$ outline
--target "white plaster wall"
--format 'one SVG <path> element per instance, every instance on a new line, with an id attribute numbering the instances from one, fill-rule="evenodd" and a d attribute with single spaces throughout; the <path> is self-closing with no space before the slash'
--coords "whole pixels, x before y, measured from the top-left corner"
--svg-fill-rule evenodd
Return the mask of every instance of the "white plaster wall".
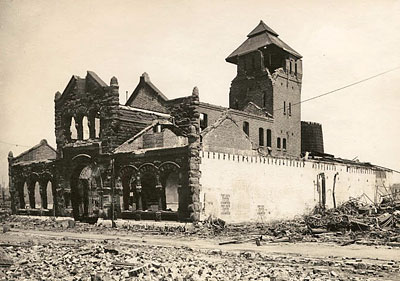
<path id="1" fill-rule="evenodd" d="M 351 197 L 358 197 L 365 194 L 364 199 L 368 201 L 367 196 L 372 200 L 378 200 L 376 193 L 376 185 L 381 185 L 382 181 L 380 178 L 376 179 L 375 170 L 353 167 L 349 169 L 346 165 L 325 163 L 313 161 L 300 161 L 269 157 L 250 157 L 220 153 L 206 152 L 200 154 L 202 159 L 200 164 L 201 176 L 200 180 L 201 186 L 200 198 L 202 206 L 201 219 L 205 219 L 210 215 L 221 218 L 228 222 L 243 222 L 256 221 L 263 222 L 281 219 L 289 219 L 309 212 L 319 203 L 319 194 L 317 188 L 317 176 L 320 172 L 325 174 L 326 182 L 326 195 L 327 207 L 333 207 L 333 200 L 332 193 L 334 176 L 337 172 L 335 194 L 337 205 L 347 200 Z M 389 185 L 391 173 L 386 172 L 385 185 Z"/>

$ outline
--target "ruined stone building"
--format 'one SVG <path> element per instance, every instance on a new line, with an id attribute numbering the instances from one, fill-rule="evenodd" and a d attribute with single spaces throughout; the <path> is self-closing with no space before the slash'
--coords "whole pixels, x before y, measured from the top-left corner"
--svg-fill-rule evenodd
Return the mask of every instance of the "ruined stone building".
<path id="1" fill-rule="evenodd" d="M 8 160 L 13 212 L 19 214 L 71 215 L 77 219 L 115 216 L 123 218 L 193 221 L 201 220 L 211 215 L 233 222 L 289 218 L 303 213 L 316 206 L 331 207 L 353 196 L 366 195 L 373 200 L 380 200 L 380 187 L 390 185 L 392 171 L 369 164 L 345 160 L 324 153 L 321 124 L 301 121 L 302 56 L 280 39 L 278 34 L 261 21 L 242 44 L 227 57 L 226 61 L 236 66 L 238 72 L 232 82 L 229 94 L 229 108 L 201 102 L 201 97 L 197 88 L 188 96 L 169 100 L 151 81 L 145 72 L 125 105 L 120 105 L 118 80 L 114 76 L 108 84 L 89 70 L 85 78 L 73 75 L 64 91 L 55 95 L 55 132 L 57 146 L 55 150 L 44 141 L 16 157 L 10 152 Z"/>

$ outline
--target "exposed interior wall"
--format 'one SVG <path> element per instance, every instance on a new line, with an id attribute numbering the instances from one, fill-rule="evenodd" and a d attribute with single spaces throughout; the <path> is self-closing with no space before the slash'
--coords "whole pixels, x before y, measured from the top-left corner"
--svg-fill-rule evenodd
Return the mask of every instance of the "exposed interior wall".
<path id="1" fill-rule="evenodd" d="M 237 124 L 229 117 L 223 120 L 215 127 L 210 127 L 203 133 L 205 133 L 202 139 L 202 144 L 205 150 L 212 151 L 236 152 L 241 151 L 252 151 L 252 143 L 243 131 L 241 127 L 240 129 Z"/>
<path id="2" fill-rule="evenodd" d="M 166 181 L 165 190 L 165 197 L 166 209 L 169 210 L 174 211 L 178 211 L 179 203 L 178 184 L 179 186 L 178 180 L 179 182 L 178 173 L 171 173 L 168 177 Z"/>
<path id="3" fill-rule="evenodd" d="M 284 219 L 290 219 L 309 212 L 320 203 L 320 194 L 318 190 L 317 178 L 319 174 L 324 173 L 326 185 L 326 208 L 333 207 L 333 187 L 334 175 L 338 173 L 335 186 L 335 194 L 336 204 L 343 203 L 351 197 L 357 197 L 364 194 L 372 200 L 379 200 L 376 191 L 376 185 L 390 185 L 390 172 L 377 172 L 373 170 L 354 166 L 348 166 L 340 164 L 331 164 L 314 161 L 308 161 L 268 157 L 254 157 L 201 151 L 201 174 L 200 183 L 202 187 L 200 196 L 201 202 L 201 220 L 211 215 L 225 220 L 229 222 L 263 222 Z"/>
<path id="4" fill-rule="evenodd" d="M 161 102 L 156 93 L 148 86 L 144 84 L 139 84 L 140 88 L 136 88 L 137 93 L 135 93 L 135 96 L 129 104 L 129 106 L 160 112 L 167 112 L 165 107 Z"/>

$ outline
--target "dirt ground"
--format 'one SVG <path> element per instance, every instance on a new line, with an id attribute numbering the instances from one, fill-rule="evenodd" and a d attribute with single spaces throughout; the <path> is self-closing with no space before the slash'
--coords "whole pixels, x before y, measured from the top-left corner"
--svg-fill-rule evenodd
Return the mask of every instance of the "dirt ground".
<path id="1" fill-rule="evenodd" d="M 153 232 L 125 231 L 107 227 L 100 228 L 88 227 L 85 223 L 53 229 L 41 230 L 40 224 L 33 228 L 20 223 L 7 224 L 6 232 L 0 235 L 0 256 L 3 256 L 3 265 L 7 259 L 11 265 L 0 267 L 0 280 L 400 280 L 400 248 L 375 245 L 371 246 L 354 244 L 343 246 L 333 243 L 310 242 L 282 243 L 273 243 L 261 239 L 259 246 L 253 241 L 236 244 L 218 245 L 222 241 L 226 241 L 230 238 L 217 236 L 201 237 L 194 235 L 161 235 Z"/>

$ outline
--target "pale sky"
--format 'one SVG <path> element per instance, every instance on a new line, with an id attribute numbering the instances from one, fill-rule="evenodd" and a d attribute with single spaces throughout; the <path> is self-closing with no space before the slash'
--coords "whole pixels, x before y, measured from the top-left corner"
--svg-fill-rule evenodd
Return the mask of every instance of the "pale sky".
<path id="1" fill-rule="evenodd" d="M 54 93 L 63 91 L 72 75 L 85 76 L 87 70 L 95 71 L 108 85 L 112 76 L 118 77 L 120 88 L 120 102 L 125 103 L 125 91 L 133 92 L 142 73 L 147 72 L 155 85 L 170 99 L 190 94 L 194 85 L 199 87 L 201 101 L 227 106 L 230 83 L 236 73 L 236 66 L 223 60 L 246 39 L 246 35 L 262 20 L 279 34 L 281 39 L 303 55 L 303 73 L 302 100 L 309 98 L 390 69 L 400 66 L 400 1 L 381 0 L 377 1 L 356 0 L 352 1 L 181 1 L 177 0 L 161 1 L 60 1 L 0 0 L 0 176 L 8 183 L 7 154 L 11 149 L 15 156 L 29 148 L 4 143 L 20 144 L 31 147 L 44 138 L 55 148 L 54 121 Z M 339 157 L 366 161 L 400 171 L 400 69 L 385 75 L 325 97 L 302 104 L 302 120 L 322 123 L 324 136 L 325 151 Z"/>

